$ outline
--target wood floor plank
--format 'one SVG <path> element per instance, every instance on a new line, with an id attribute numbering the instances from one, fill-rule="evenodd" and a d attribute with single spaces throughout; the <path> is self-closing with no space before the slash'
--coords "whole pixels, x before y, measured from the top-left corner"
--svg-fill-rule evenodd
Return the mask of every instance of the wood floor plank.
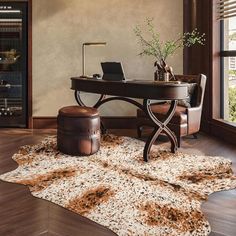
<path id="1" fill-rule="evenodd" d="M 34 201 L 33 197 L 31 196 L 29 191 L 26 187 L 15 184 L 7 183 L 0 181 L 0 191 L 1 195 L 0 200 L 0 235 L 12 236 L 27 235 L 37 235 L 39 234 L 47 229 L 47 206 L 46 202 L 42 200 Z"/>

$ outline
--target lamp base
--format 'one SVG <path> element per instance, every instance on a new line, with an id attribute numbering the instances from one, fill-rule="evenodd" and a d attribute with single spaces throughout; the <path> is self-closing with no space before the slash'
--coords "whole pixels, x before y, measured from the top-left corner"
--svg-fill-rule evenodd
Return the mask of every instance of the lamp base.
<path id="1" fill-rule="evenodd" d="M 92 76 L 84 75 L 80 75 L 82 76 L 79 76 L 79 78 L 85 78 L 90 79 L 94 77 Z"/>
<path id="2" fill-rule="evenodd" d="M 82 78 L 93 79 L 101 79 L 101 75 L 99 74 L 94 74 L 92 76 L 86 75 L 82 75 L 78 77 Z"/>

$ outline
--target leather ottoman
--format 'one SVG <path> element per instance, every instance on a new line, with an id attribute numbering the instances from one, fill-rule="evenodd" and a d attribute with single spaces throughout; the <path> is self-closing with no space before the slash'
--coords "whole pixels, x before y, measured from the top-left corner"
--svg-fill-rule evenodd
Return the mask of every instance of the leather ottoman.
<path id="1" fill-rule="evenodd" d="M 99 150 L 100 146 L 100 117 L 97 109 L 89 107 L 71 106 L 67 106 L 69 107 L 64 107 L 60 109 L 57 117 L 57 127 L 58 125 L 57 134 L 57 144 L 58 150 L 66 154 L 79 156 L 84 155 L 90 155 L 95 153 Z"/>

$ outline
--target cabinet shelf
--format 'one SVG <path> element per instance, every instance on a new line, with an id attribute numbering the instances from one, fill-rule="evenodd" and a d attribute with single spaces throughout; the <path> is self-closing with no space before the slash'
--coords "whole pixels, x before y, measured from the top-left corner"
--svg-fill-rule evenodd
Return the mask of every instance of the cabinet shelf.
<path id="1" fill-rule="evenodd" d="M 22 85 L 11 85 L 10 83 L 8 86 L 7 85 L 0 85 L 0 90 L 1 88 L 8 88 L 9 89 L 13 87 L 14 88 L 14 87 L 22 87 Z M 0 91 L 1 91 L 1 90 Z"/>
<path id="2" fill-rule="evenodd" d="M 13 1 L 5 1 L 1 0 L 1 6 L 6 6 L 18 13 L 11 14 L 8 12 L 4 12 L 4 7 L 2 10 L 0 16 L 0 127 L 27 127 L 27 116 L 28 104 L 27 100 L 28 94 L 27 87 L 28 55 L 27 57 L 28 46 L 27 41 L 28 37 L 27 28 L 28 16 L 27 18 L 28 9 L 27 11 L 28 3 L 24 1 L 17 2 Z"/>
<path id="3" fill-rule="evenodd" d="M 12 49 L 8 51 L 0 51 L 0 70 L 8 70 L 12 68 L 12 66 L 17 64 L 18 62 L 19 57 L 20 59 L 20 54 L 18 53 L 16 49 Z"/>

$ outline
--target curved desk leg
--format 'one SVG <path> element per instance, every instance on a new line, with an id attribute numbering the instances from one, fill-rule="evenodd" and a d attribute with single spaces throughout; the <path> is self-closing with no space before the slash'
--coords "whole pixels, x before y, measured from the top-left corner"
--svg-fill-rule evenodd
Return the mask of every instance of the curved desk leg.
<path id="1" fill-rule="evenodd" d="M 166 119 L 163 122 L 157 119 L 155 115 L 153 113 L 150 106 L 151 104 L 150 100 L 146 99 L 144 99 L 143 105 L 145 110 L 149 117 L 154 123 L 156 125 L 153 131 L 147 141 L 145 145 L 143 155 L 144 159 L 147 163 L 151 147 L 158 137 L 162 132 L 165 132 L 169 139 L 171 143 L 171 152 L 175 153 L 175 152 L 177 149 L 177 140 L 175 135 L 167 126 L 173 116 L 174 115 L 177 104 L 177 100 L 175 100 L 171 101 L 171 104 L 169 109 L 166 115 Z"/>
<path id="2" fill-rule="evenodd" d="M 164 132 L 168 137 L 171 143 L 171 150 L 174 154 L 177 149 L 177 140 L 175 135 L 167 126 L 173 116 L 174 115 L 177 104 L 177 100 L 172 100 L 171 103 L 170 107 L 166 115 L 166 119 L 163 121 L 158 120 L 154 114 L 153 113 L 150 107 L 151 103 L 149 99 L 144 99 L 143 104 L 143 105 L 133 100 L 126 97 L 115 97 L 105 98 L 105 95 L 101 95 L 99 99 L 95 105 L 92 107 L 96 108 L 100 107 L 103 104 L 110 101 L 116 100 L 120 100 L 128 102 L 136 106 L 145 112 L 154 123 L 155 125 L 154 129 L 152 133 L 148 139 L 145 145 L 143 153 L 144 161 L 148 161 L 150 150 L 153 144 L 161 133 Z M 83 102 L 80 97 L 80 93 L 79 91 L 75 91 L 75 98 L 77 102 L 80 106 L 86 106 Z M 101 130 L 103 134 L 107 132 L 104 125 L 101 121 Z"/>

